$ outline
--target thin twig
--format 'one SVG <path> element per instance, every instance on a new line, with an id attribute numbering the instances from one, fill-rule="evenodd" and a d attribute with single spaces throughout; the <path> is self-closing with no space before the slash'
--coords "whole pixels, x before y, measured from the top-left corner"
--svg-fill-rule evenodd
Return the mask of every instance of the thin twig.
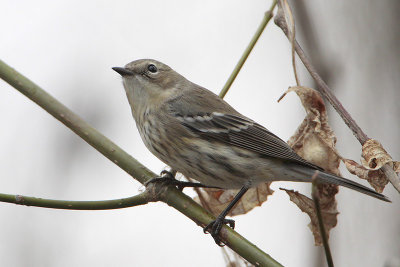
<path id="1" fill-rule="evenodd" d="M 263 19 L 257 30 L 243 54 L 224 86 L 219 95 L 222 99 L 225 96 L 241 69 L 248 57 L 258 40 L 273 15 L 273 11 L 276 5 L 276 0 L 273 0 L 272 4 L 270 8 L 265 14 Z"/>
<path id="2" fill-rule="evenodd" d="M 396 190 L 400 193 L 400 181 L 399 177 L 390 165 L 389 163 L 388 163 L 383 166 L 382 166 L 380 170 L 383 171 L 383 172 L 388 179 L 389 179 L 390 183 L 394 186 Z"/>
<path id="3" fill-rule="evenodd" d="M 332 92 L 328 86 L 319 75 L 314 67 L 311 63 L 298 43 L 296 39 L 294 43 L 296 52 L 306 68 L 314 80 L 317 86 L 318 91 L 325 97 L 334 108 L 341 117 L 345 123 L 351 130 L 359 142 L 363 145 L 369 138 L 358 125 L 355 121 Z M 390 165 L 391 164 L 385 164 L 381 169 L 394 187 L 400 194 L 400 180 L 398 176 L 394 171 Z M 278 8 L 278 12 L 274 20 L 276 25 L 282 29 L 282 30 L 288 38 L 290 40 L 289 32 L 287 24 L 283 14 L 280 13 Z"/>
<path id="4" fill-rule="evenodd" d="M 135 159 L 104 136 L 61 103 L 24 76 L 16 71 L 0 60 L 0 78 L 2 79 L 36 103 L 53 116 L 73 131 L 88 143 L 118 166 L 140 182 L 143 183 L 157 176 L 157 175 L 149 170 Z M 174 187 L 168 186 L 150 194 L 157 195 L 157 199 L 164 202 L 173 207 L 202 227 L 204 227 L 216 218 L 186 195 Z M 221 230 L 221 238 L 225 244 L 251 263 L 260 266 L 272 266 L 270 267 L 282 266 L 270 256 L 258 248 L 236 232 L 226 226 Z M 154 185 L 153 188 L 158 188 Z"/>
<path id="5" fill-rule="evenodd" d="M 321 211 L 317 186 L 317 179 L 316 179 L 319 173 L 318 169 L 313 175 L 312 178 L 312 197 L 314 201 L 315 205 L 315 208 L 319 226 L 320 233 L 322 240 L 325 252 L 327 263 L 329 267 L 333 267 L 334 266 L 329 244 L 325 228 Z"/>
<path id="6" fill-rule="evenodd" d="M 285 10 L 287 10 L 289 19 L 290 21 L 291 29 L 290 34 L 290 38 L 289 38 L 291 45 L 291 49 L 292 65 L 295 78 L 297 87 L 298 86 L 300 86 L 300 82 L 299 79 L 296 65 L 295 48 L 294 43 L 295 39 L 295 35 L 296 31 L 295 28 L 295 24 L 292 11 L 289 4 L 288 4 L 287 0 L 280 0 L 278 4 L 278 5 L 282 5 L 282 1 L 285 7 Z"/>
<path id="7" fill-rule="evenodd" d="M 0 201 L 2 202 L 13 203 L 18 205 L 33 206 L 38 207 L 58 209 L 81 210 L 98 210 L 117 209 L 130 207 L 142 205 L 147 204 L 151 199 L 147 191 L 142 193 L 131 197 L 111 200 L 93 201 L 78 201 L 56 200 L 24 196 L 20 195 L 0 194 Z"/>

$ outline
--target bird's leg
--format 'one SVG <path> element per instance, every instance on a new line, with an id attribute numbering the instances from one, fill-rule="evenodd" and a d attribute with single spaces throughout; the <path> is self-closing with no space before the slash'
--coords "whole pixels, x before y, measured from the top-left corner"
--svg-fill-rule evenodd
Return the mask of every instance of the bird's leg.
<path id="1" fill-rule="evenodd" d="M 205 233 L 209 232 L 212 236 L 214 239 L 215 243 L 219 246 L 224 246 L 224 245 L 221 241 L 219 236 L 220 230 L 221 230 L 223 225 L 228 224 L 233 230 L 235 226 L 235 221 L 231 219 L 225 219 L 226 216 L 235 205 L 247 191 L 250 188 L 251 182 L 247 182 L 240 190 L 238 193 L 225 209 L 217 216 L 216 220 L 215 220 L 210 223 L 203 229 L 204 233 Z"/>
<path id="2" fill-rule="evenodd" d="M 218 187 L 209 186 L 199 183 L 192 182 L 180 181 L 175 179 L 176 172 L 175 170 L 169 171 L 163 170 L 160 174 L 160 176 L 158 177 L 153 178 L 146 182 L 145 183 L 144 185 L 147 186 L 151 183 L 162 183 L 176 186 L 181 192 L 185 187 L 193 187 L 214 188 L 220 188 Z"/>

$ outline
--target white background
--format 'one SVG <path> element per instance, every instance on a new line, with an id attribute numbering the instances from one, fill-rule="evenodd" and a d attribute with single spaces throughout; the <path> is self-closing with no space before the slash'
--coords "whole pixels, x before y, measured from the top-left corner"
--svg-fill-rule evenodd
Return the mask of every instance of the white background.
<path id="1" fill-rule="evenodd" d="M 154 58 L 167 64 L 190 80 L 218 94 L 270 5 L 269 1 L 20 1 L 3 0 L 0 9 L 0 58 L 47 91 L 153 171 L 159 173 L 165 166 L 144 147 L 134 124 L 119 75 L 110 69 L 140 58 Z M 0 203 L 0 266 L 225 266 L 222 254 L 209 235 L 204 235 L 201 228 L 172 208 L 160 203 L 114 211 L 75 211 L 55 210 Z M 56 199 L 83 200 L 97 200 L 127 197 L 137 193 L 144 188 L 39 107 L 4 82 L 0 81 L 0 192 Z M 328 64 L 332 60 L 339 76 L 333 86 L 344 105 L 371 137 L 379 139 L 394 157 L 399 159 L 400 151 L 397 145 L 399 130 L 397 116 L 399 111 L 397 94 L 399 66 L 396 38 L 380 36 L 376 38 L 349 30 L 349 25 L 360 25 L 374 33 L 387 31 L 386 19 L 370 23 L 371 14 L 392 19 L 394 12 L 378 5 L 350 12 L 354 7 L 341 4 L 330 6 L 316 2 L 308 6 L 313 15 L 312 22 L 319 31 L 317 36 Z M 276 100 L 294 81 L 291 66 L 290 47 L 284 34 L 271 21 L 225 99 L 239 111 L 263 125 L 287 141 L 305 116 L 297 95 L 289 94 L 279 105 Z M 339 224 L 331 233 L 332 252 L 337 266 L 382 266 L 399 260 L 399 206 L 398 195 L 389 185 L 385 192 L 395 203 L 387 204 L 346 189 L 341 189 L 338 196 Z M 314 247 L 312 235 L 307 227 L 309 220 L 278 188 L 282 186 L 309 194 L 309 184 L 274 183 L 275 194 L 261 207 L 236 218 L 237 231 L 286 266 L 319 266 L 322 248 Z M 344 156 L 359 160 L 360 146 L 336 114 L 331 113 L 339 149 Z M 185 193 L 194 195 L 190 188 Z M 307 78 L 301 78 L 307 86 Z"/>

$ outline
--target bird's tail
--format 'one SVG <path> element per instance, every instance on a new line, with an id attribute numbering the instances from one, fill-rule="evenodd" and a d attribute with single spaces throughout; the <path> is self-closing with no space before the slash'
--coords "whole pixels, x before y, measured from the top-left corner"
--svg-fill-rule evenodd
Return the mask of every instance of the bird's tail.
<path id="1" fill-rule="evenodd" d="M 362 193 L 376 198 L 387 202 L 391 202 L 387 197 L 382 194 L 378 193 L 371 189 L 367 187 L 348 179 L 331 174 L 326 172 L 321 171 L 317 171 L 319 172 L 316 178 L 317 182 L 338 185 L 346 187 Z M 309 168 L 305 168 L 301 166 L 298 166 L 298 168 L 295 168 L 297 172 L 299 172 L 303 174 L 303 175 L 307 175 L 308 179 L 309 179 L 314 175 L 317 170 L 314 170 Z"/>

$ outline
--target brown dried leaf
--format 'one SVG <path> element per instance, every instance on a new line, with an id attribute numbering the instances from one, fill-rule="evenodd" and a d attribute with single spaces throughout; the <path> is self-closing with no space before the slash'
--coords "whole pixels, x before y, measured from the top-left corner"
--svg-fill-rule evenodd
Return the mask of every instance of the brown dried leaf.
<path id="1" fill-rule="evenodd" d="M 203 189 L 197 190 L 199 196 L 194 198 L 195 201 L 199 203 L 210 211 L 215 215 L 217 215 L 221 213 L 233 199 L 240 190 L 225 190 L 219 189 L 205 188 Z M 272 195 L 273 191 L 270 187 L 270 183 L 260 183 L 257 187 L 249 189 L 246 193 L 239 201 L 231 211 L 228 215 L 230 216 L 234 216 L 247 213 L 255 207 L 257 206 L 261 206 L 262 203 L 266 201 L 269 195 Z"/>
<path id="2" fill-rule="evenodd" d="M 362 157 L 361 162 L 363 166 L 367 169 L 372 170 L 377 170 L 387 163 L 389 163 L 393 162 L 392 158 L 378 141 L 373 139 L 368 139 L 364 144 L 362 150 Z"/>
<path id="3" fill-rule="evenodd" d="M 288 93 L 293 91 L 298 95 L 307 114 L 305 118 L 292 137 L 289 139 L 288 144 L 301 156 L 305 159 L 321 167 L 326 171 L 340 176 L 339 168 L 340 158 L 335 148 L 336 140 L 334 133 L 328 124 L 326 108 L 323 100 L 319 93 L 313 89 L 301 86 L 296 86 L 288 89 L 280 99 L 281 99 Z M 328 237 L 329 235 L 329 230 L 337 224 L 337 213 L 335 196 L 338 191 L 338 186 L 323 184 L 318 186 L 317 189 L 321 205 L 321 212 L 323 216 L 323 220 Z M 320 232 L 317 227 L 318 223 L 314 208 L 314 204 L 312 200 L 296 192 L 289 193 L 287 189 L 290 199 L 304 212 L 310 216 L 311 220 L 310 228 L 314 236 L 316 246 L 321 244 Z"/>
<path id="4" fill-rule="evenodd" d="M 369 139 L 363 146 L 362 150 L 362 154 L 361 165 L 354 161 L 349 159 L 341 158 L 349 172 L 353 174 L 358 176 L 359 178 L 367 180 L 376 191 L 380 193 L 382 192 L 388 182 L 388 180 L 384 174 L 384 173 L 380 171 L 381 167 L 388 163 L 391 164 L 395 172 L 400 172 L 400 162 L 393 161 L 391 157 L 377 140 Z"/>
<path id="5" fill-rule="evenodd" d="M 388 183 L 389 182 L 384 173 L 379 169 L 383 166 L 388 163 L 390 164 L 395 172 L 400 172 L 400 162 L 391 160 L 392 158 L 378 141 L 373 139 L 369 139 L 363 146 L 362 151 L 361 165 L 354 161 L 354 160 L 342 158 L 342 160 L 346 166 L 347 170 L 351 173 L 358 176 L 359 178 L 367 180 L 370 185 L 379 193 L 382 193 L 383 190 Z"/>
<path id="6" fill-rule="evenodd" d="M 340 175 L 339 169 L 340 157 L 335 149 L 336 137 L 333 132 L 328 123 L 325 105 L 322 98 L 318 92 L 314 89 L 301 86 L 290 87 L 281 98 L 281 99 L 288 93 L 294 91 L 298 95 L 307 114 L 305 118 L 292 137 L 288 140 L 288 144 L 301 156 L 305 159 L 321 167 L 328 172 Z"/>
<path id="7" fill-rule="evenodd" d="M 310 224 L 308 225 L 314 236 L 315 244 L 317 246 L 322 246 L 322 239 L 320 234 L 318 221 L 315 209 L 315 205 L 313 200 L 301 194 L 296 191 L 280 188 L 283 190 L 289 195 L 291 201 L 297 205 L 303 212 L 307 213 L 311 220 Z M 325 201 L 320 203 L 321 207 L 321 212 L 323 219 L 324 224 L 327 238 L 329 238 L 329 233 L 331 228 L 335 227 L 337 223 L 337 215 L 339 214 L 337 210 L 336 203 L 334 200 L 334 196 L 337 192 L 337 187 L 332 185 L 327 186 L 329 187 L 324 187 L 320 193 L 320 195 L 322 191 L 321 199 L 327 199 L 323 195 L 329 195 L 328 199 L 329 198 L 333 198 L 333 201 Z M 329 192 L 332 190 L 334 192 Z"/>
<path id="8" fill-rule="evenodd" d="M 384 173 L 379 170 L 372 170 L 368 169 L 354 161 L 350 159 L 344 159 L 343 157 L 342 161 L 346 164 L 345 165 L 349 172 L 353 174 L 358 176 L 359 178 L 367 180 L 375 190 L 379 193 L 381 193 L 388 182 L 388 181 Z"/>

